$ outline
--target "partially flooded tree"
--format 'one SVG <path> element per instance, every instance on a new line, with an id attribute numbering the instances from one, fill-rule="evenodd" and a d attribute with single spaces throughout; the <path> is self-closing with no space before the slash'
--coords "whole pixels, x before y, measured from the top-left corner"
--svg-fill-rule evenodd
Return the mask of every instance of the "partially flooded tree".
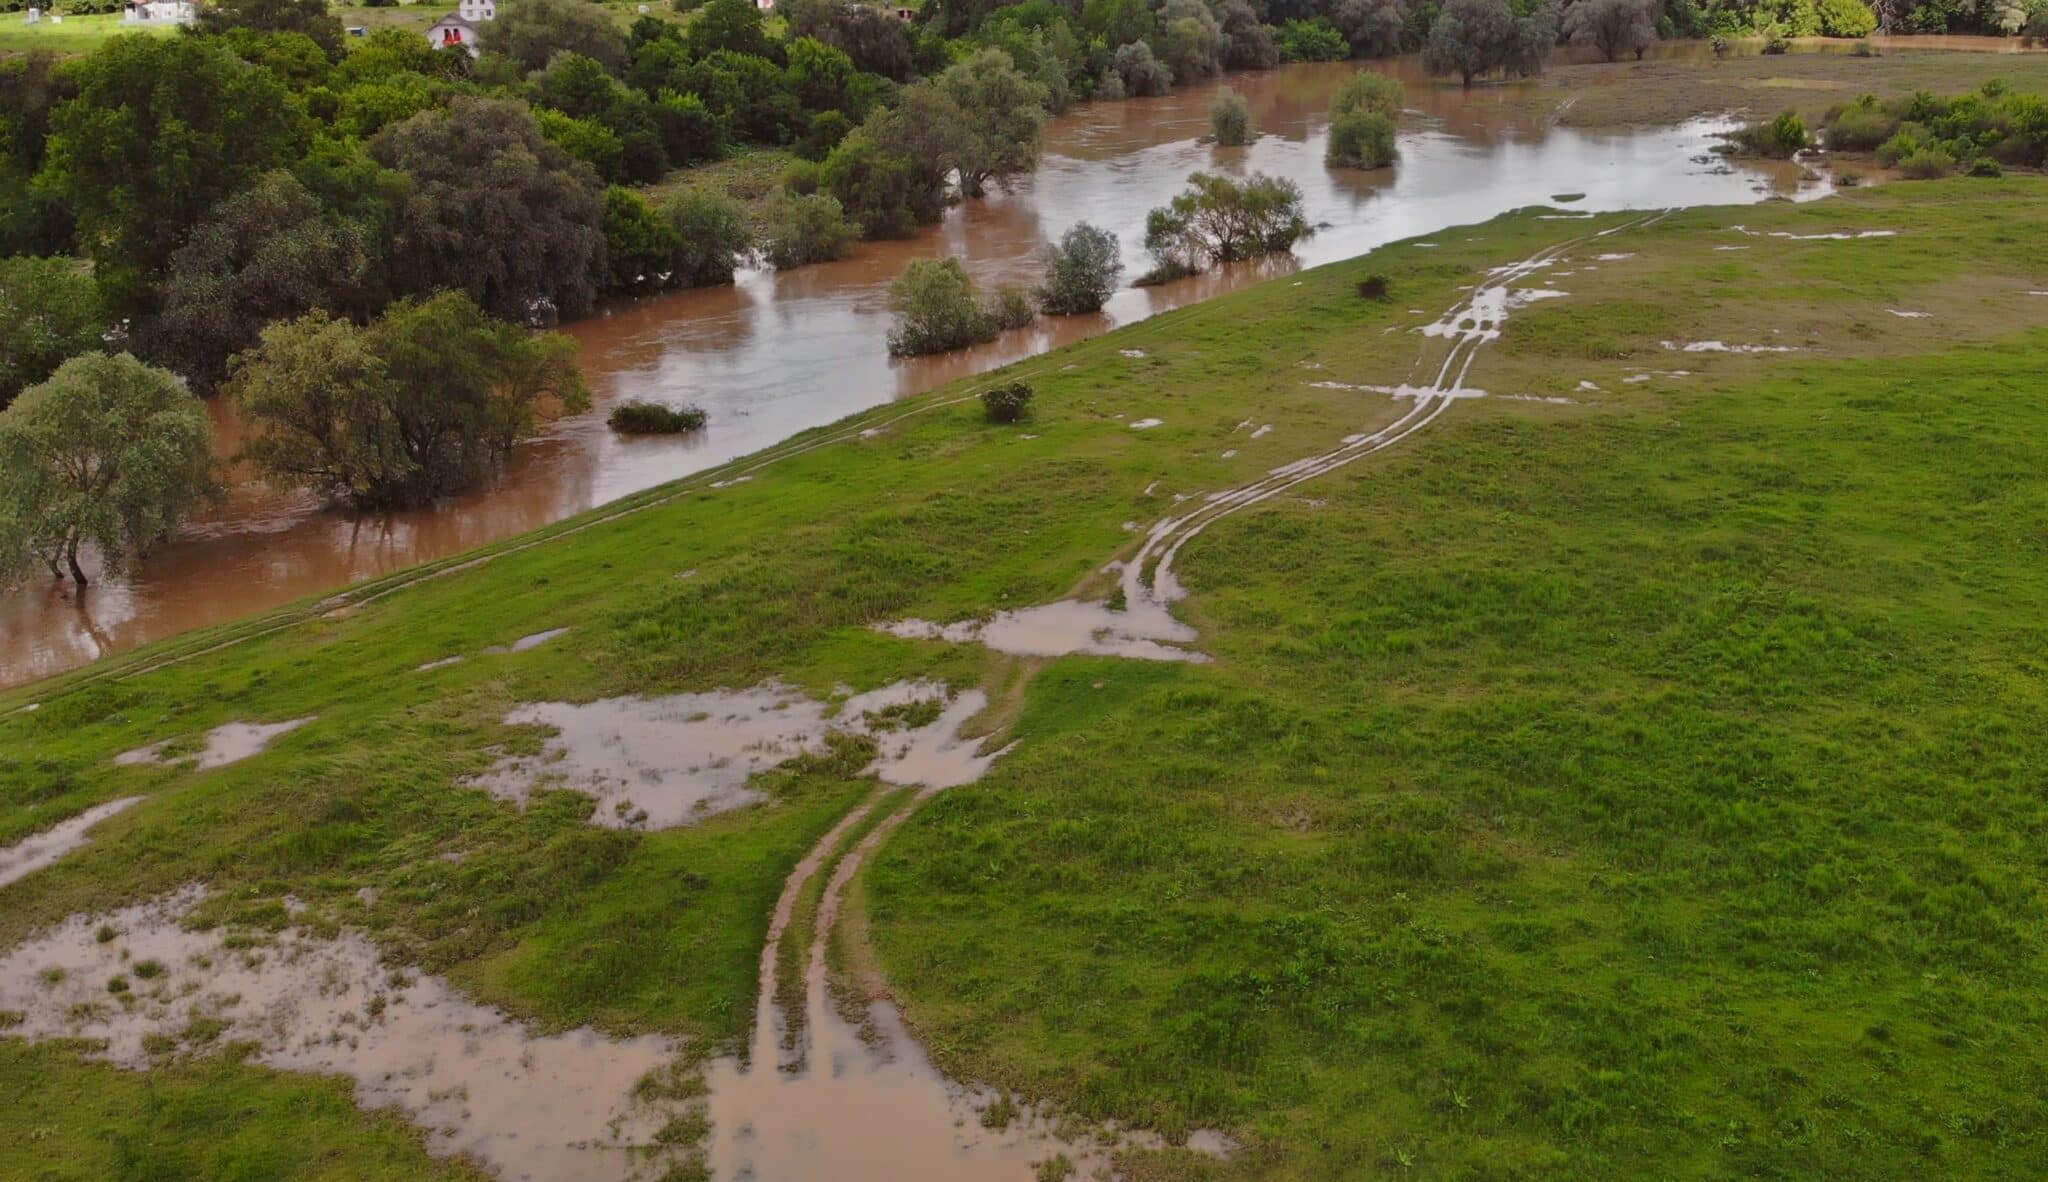
<path id="1" fill-rule="evenodd" d="M 55 578 L 67 573 L 81 589 L 88 583 L 79 555 L 88 544 L 98 550 L 103 571 L 117 574 L 129 560 L 171 537 L 188 515 L 214 492 L 207 416 L 202 405 L 178 376 L 124 354 L 90 354 L 72 358 L 0 413 L 0 576 L 18 576 L 41 565 Z"/>
<path id="2" fill-rule="evenodd" d="M 1251 133 L 1251 115 L 1248 102 L 1243 95 L 1226 86 L 1220 89 L 1211 104 L 1209 112 L 1212 132 L 1218 144 L 1225 146 L 1241 146 L 1249 141 Z"/>
<path id="3" fill-rule="evenodd" d="M 1196 172 L 1189 176 L 1189 189 L 1148 214 L 1146 248 L 1159 264 L 1146 278 L 1155 282 L 1199 271 L 1211 262 L 1238 261 L 1290 250 L 1295 242 L 1309 233 L 1299 188 L 1291 181 L 1256 172 L 1241 182 L 1219 174 Z"/>
<path id="4" fill-rule="evenodd" d="M 1058 243 L 1049 245 L 1045 253 L 1045 277 L 1036 294 L 1043 312 L 1055 315 L 1073 315 L 1098 311 L 1112 295 L 1123 272 L 1119 243 L 1113 234 L 1083 221 L 1070 229 Z"/>
<path id="5" fill-rule="evenodd" d="M 69 357 L 98 348 L 107 323 L 89 266 L 81 260 L 65 257 L 39 258 L 0 258 L 0 409 L 4 409 L 25 387 L 45 379 Z"/>
<path id="6" fill-rule="evenodd" d="M 1332 102 L 1330 135 L 1325 162 L 1335 166 L 1377 170 L 1393 163 L 1396 155 L 1396 122 L 1405 95 L 1402 85 L 1392 78 L 1365 70 L 1351 78 L 1338 91 Z"/>
<path id="7" fill-rule="evenodd" d="M 736 270 L 755 248 L 755 238 L 743 206 L 726 194 L 688 185 L 675 193 L 664 205 L 662 214 L 674 231 L 677 245 L 671 268 L 678 286 L 714 286 L 732 283 Z"/>
<path id="8" fill-rule="evenodd" d="M 945 351 L 991 340 L 997 335 L 998 326 L 979 298 L 972 280 L 956 258 L 913 260 L 890 289 L 890 306 L 897 319 L 888 337 L 891 355 L 908 356 Z"/>
<path id="9" fill-rule="evenodd" d="M 964 196 L 982 197 L 989 182 L 1005 184 L 1014 176 L 1030 171 L 1037 165 L 1042 148 L 1042 130 L 1046 117 L 1046 87 L 1021 73 L 1005 50 L 988 48 L 946 69 L 935 85 L 957 110 L 961 132 L 954 146 L 952 163 Z"/>
<path id="10" fill-rule="evenodd" d="M 1114 76 L 1121 82 L 1123 96 L 1142 97 L 1164 95 L 1170 92 L 1175 76 L 1173 70 L 1155 56 L 1148 43 L 1141 41 L 1119 46 L 1113 57 Z"/>
<path id="11" fill-rule="evenodd" d="M 256 432 L 243 454 L 270 478 L 289 485 L 312 488 L 338 501 L 373 508 L 416 506 L 494 478 L 515 445 L 533 432 L 545 410 L 575 411 L 588 407 L 588 393 L 573 360 L 574 342 L 555 333 L 537 334 L 488 318 L 463 293 L 444 292 L 423 301 L 400 300 L 366 329 L 318 312 L 265 329 L 258 347 L 237 357 L 228 388 Z"/>
<path id="12" fill-rule="evenodd" d="M 1448 0 L 1432 27 L 1423 51 L 1423 65 L 1433 75 L 1457 74 L 1468 88 L 1476 78 L 1497 73 L 1512 77 L 1531 76 L 1541 72 L 1542 64 L 1555 40 L 1555 17 L 1547 2 L 1540 2 L 1532 10 L 1519 14 L 1507 0 Z"/>
<path id="13" fill-rule="evenodd" d="M 763 225 L 762 252 L 768 263 L 779 270 L 840 259 L 858 238 L 858 228 L 847 219 L 838 200 L 825 193 L 798 194 L 782 190 L 763 203 L 761 214 Z"/>
<path id="14" fill-rule="evenodd" d="M 1662 5 L 1645 0 L 1576 0 L 1564 11 L 1563 30 L 1568 39 L 1576 43 L 1594 45 L 1607 61 L 1614 61 L 1626 53 L 1639 58 L 1657 41 L 1656 19 Z"/>

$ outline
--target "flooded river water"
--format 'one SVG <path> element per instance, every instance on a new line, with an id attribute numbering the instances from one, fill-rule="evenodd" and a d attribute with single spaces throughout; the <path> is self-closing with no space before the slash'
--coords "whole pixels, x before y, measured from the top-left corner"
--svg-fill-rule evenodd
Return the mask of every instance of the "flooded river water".
<path id="1" fill-rule="evenodd" d="M 238 481 L 228 501 L 125 578 L 100 581 L 82 596 L 43 580 L 0 594 L 0 686 L 22 683 L 195 627 L 230 620 L 557 521 L 598 504 L 753 452 L 807 428 L 1290 270 L 1576 193 L 1575 211 L 1754 202 L 1770 195 L 1821 196 L 1827 185 L 1796 165 L 1727 163 L 1708 156 L 1721 122 L 1597 133 L 1554 127 L 1515 111 L 1512 87 L 1457 88 L 1424 78 L 1413 58 L 1369 64 L 1403 79 L 1409 96 L 1397 167 L 1372 173 L 1329 169 L 1323 163 L 1329 97 L 1357 64 L 1303 65 L 1227 79 L 1250 100 L 1256 141 L 1231 150 L 1203 143 L 1214 85 L 1190 87 L 1168 97 L 1081 106 L 1050 122 L 1042 167 L 1008 192 L 962 206 L 912 241 L 865 244 L 844 261 L 786 272 L 746 271 L 732 287 L 681 292 L 618 306 L 566 328 L 578 341 L 596 403 L 593 412 L 558 422 L 521 450 L 501 483 L 428 510 L 361 517 L 323 508 L 315 499 Z M 1083 220 L 1117 233 L 1133 275 L 1145 266 L 1139 246 L 1145 211 L 1166 201 L 1196 168 L 1284 175 L 1300 185 L 1317 232 L 1288 259 L 1224 270 L 1163 287 L 1121 290 L 1100 315 L 1045 320 L 986 346 L 940 357 L 897 362 L 886 355 L 886 287 L 913 257 L 957 256 L 982 283 L 1033 283 L 1043 243 Z M 710 425 L 690 438 L 619 439 L 603 423 L 608 405 L 628 397 L 704 407 Z M 214 407 L 221 452 L 233 452 L 239 430 L 225 406 Z"/>

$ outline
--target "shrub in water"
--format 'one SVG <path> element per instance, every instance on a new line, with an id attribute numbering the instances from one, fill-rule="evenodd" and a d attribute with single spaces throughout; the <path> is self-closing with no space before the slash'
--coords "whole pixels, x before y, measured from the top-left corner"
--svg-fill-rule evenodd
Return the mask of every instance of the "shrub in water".
<path id="1" fill-rule="evenodd" d="M 1896 134 L 1900 124 L 1900 119 L 1884 109 L 1874 96 L 1865 96 L 1852 105 L 1830 113 L 1826 123 L 1826 141 L 1831 149 L 1850 151 L 1866 151 L 1875 149 Z"/>
<path id="2" fill-rule="evenodd" d="M 956 258 L 914 260 L 890 289 L 890 305 L 897 318 L 888 340 L 891 355 L 908 356 L 945 351 L 993 339 L 999 329 L 977 296 L 971 278 Z"/>
<path id="3" fill-rule="evenodd" d="M 1811 144 L 1811 138 L 1801 117 L 1792 111 L 1784 111 L 1770 121 L 1752 124 L 1738 131 L 1733 138 L 1737 147 L 1747 154 L 1782 159 L 1788 159 Z"/>
<path id="4" fill-rule="evenodd" d="M 1397 154 L 1395 143 L 1395 124 L 1389 117 L 1373 112 L 1357 111 L 1336 117 L 1331 125 L 1326 162 L 1333 166 L 1367 169 L 1378 169 L 1392 164 Z"/>
<path id="5" fill-rule="evenodd" d="M 768 262 L 778 270 L 841 258 L 858 238 L 858 229 L 844 214 L 839 201 L 829 194 L 813 193 L 805 195 L 785 191 L 774 194 L 762 207 L 761 219 L 764 224 L 763 252 Z"/>
<path id="6" fill-rule="evenodd" d="M 1011 286 L 1005 286 L 996 290 L 987 302 L 986 311 L 988 318 L 998 330 L 1009 330 L 1025 327 L 1032 323 L 1036 314 L 1031 297 L 1024 289 Z"/>
<path id="7" fill-rule="evenodd" d="M 1017 381 L 986 389 L 980 396 L 988 420 L 997 423 L 1012 423 L 1022 420 L 1028 413 L 1028 408 L 1034 393 L 1033 388 L 1025 382 Z"/>
<path id="8" fill-rule="evenodd" d="M 1240 146 L 1248 142 L 1250 135 L 1250 109 L 1247 101 L 1242 95 L 1225 86 L 1217 94 L 1210 108 L 1212 130 L 1218 143 L 1224 146 Z"/>
<path id="9" fill-rule="evenodd" d="M 705 411 L 693 406 L 675 409 L 659 404 L 642 400 L 633 400 L 621 404 L 614 408 L 608 417 L 608 426 L 623 434 L 674 434 L 700 429 L 706 424 Z"/>
<path id="10" fill-rule="evenodd" d="M 1048 314 L 1069 315 L 1098 311 L 1113 293 L 1123 271 L 1118 240 L 1106 231 L 1084 222 L 1070 229 L 1059 242 L 1048 246 L 1045 253 L 1045 276 L 1037 294 L 1042 309 Z"/>

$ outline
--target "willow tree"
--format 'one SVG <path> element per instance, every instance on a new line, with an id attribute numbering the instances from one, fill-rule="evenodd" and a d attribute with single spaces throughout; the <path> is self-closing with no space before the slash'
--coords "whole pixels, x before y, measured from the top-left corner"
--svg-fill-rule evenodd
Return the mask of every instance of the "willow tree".
<path id="1" fill-rule="evenodd" d="M 192 510 L 214 493 L 207 412 L 178 376 L 129 356 L 90 353 L 68 360 L 45 381 L 29 388 L 0 416 L 0 575 L 17 576 L 42 565 L 55 578 L 67 573 L 81 589 L 88 583 L 79 556 L 88 544 L 99 551 L 103 571 L 116 574 L 135 556 L 170 538 Z"/>

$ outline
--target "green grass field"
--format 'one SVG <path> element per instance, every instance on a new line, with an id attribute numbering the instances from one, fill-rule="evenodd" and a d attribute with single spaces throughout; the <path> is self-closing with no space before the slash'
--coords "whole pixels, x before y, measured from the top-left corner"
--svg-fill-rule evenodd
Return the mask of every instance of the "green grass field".
<path id="1" fill-rule="evenodd" d="M 1217 524 L 1181 556 L 1206 666 L 1082 658 L 1024 661 L 869 630 L 904 615 L 945 620 L 1107 588 L 1100 571 L 1183 494 L 1227 488 L 1398 414 L 1385 395 L 1319 385 L 1404 381 L 1426 323 L 1484 270 L 1603 225 L 1525 213 L 1263 285 L 1016 366 L 1038 389 L 1029 425 L 987 425 L 964 384 L 798 439 L 748 482 L 712 490 L 716 471 L 451 564 L 148 650 L 0 697 L 0 744 L 0 844 L 117 795 L 151 794 L 68 859 L 0 891 L 0 947 L 60 917 L 208 879 L 219 915 L 291 893 L 391 952 L 544 1026 L 669 1031 L 729 1050 L 746 1036 L 765 921 L 788 868 L 870 785 L 842 763 L 815 759 L 765 777 L 771 803 L 657 835 L 589 828 L 583 798 L 551 793 L 523 813 L 453 782 L 535 736 L 498 722 L 513 703 L 790 681 L 820 694 L 923 674 L 990 690 L 988 726 L 1018 741 L 983 782 L 936 797 L 893 835 L 859 881 L 853 925 L 942 1065 L 1097 1118 L 1226 1130 L 1244 1145 L 1217 1178 L 2039 1178 L 2048 1164 L 2048 995 L 2043 992 L 2048 750 L 2048 403 L 2048 181 L 2020 178 L 1889 185 L 1818 203 L 1684 212 L 1581 248 L 1551 271 L 1569 296 L 1521 309 L 1470 375 L 1483 390 L 1403 445 Z M 149 1152 L 82 1151 L 103 1125 L 192 1177 L 419 1177 L 438 1169 L 389 1118 L 349 1118 L 342 1087 L 202 1058 L 142 1079 L 0 1037 L 0 1093 L 94 1100 L 0 1106 L 0 1177 L 152 1178 Z M 319 717 L 250 761 L 208 772 L 112 766 L 114 753 L 228 721 Z M 483 647 L 562 625 L 572 632 L 527 654 L 477 655 Z M 1664 340 L 1793 347 L 1785 354 L 1680 353 Z M 1355 294 L 1367 274 L 1390 278 L 1386 303 Z M 1164 1161 L 1133 1163 L 1134 1177 L 1189 1177 Z M 1874 230 L 1890 238 L 1769 238 Z"/>
<path id="2" fill-rule="evenodd" d="M 0 13 L 0 54 L 43 50 L 64 54 L 87 53 L 110 36 L 133 31 L 164 36 L 174 31 L 172 26 L 123 26 L 121 14 L 68 15 L 57 21 L 46 15 L 39 23 L 27 24 L 25 12 Z"/>

